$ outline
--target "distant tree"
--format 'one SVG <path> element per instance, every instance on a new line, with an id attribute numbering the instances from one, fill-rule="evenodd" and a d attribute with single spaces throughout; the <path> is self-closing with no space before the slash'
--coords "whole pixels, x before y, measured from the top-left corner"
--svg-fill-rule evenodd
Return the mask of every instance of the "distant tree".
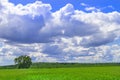
<path id="1" fill-rule="evenodd" d="M 29 68 L 31 66 L 32 62 L 30 57 L 26 55 L 21 55 L 23 56 L 20 56 L 14 59 L 14 61 L 17 66 L 17 68 L 20 68 L 18 69 L 23 68 Z"/>

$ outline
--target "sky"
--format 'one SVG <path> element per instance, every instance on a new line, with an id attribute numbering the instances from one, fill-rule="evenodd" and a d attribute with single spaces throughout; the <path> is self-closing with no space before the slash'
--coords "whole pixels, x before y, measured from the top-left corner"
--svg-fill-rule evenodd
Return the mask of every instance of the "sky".
<path id="1" fill-rule="evenodd" d="M 14 64 L 14 58 L 15 58 L 21 55 L 29 55 L 32 59 L 33 62 L 67 62 L 88 63 L 97 63 L 116 62 L 120 62 L 120 8 L 119 6 L 120 0 L 99 0 L 101 1 L 95 0 L 49 0 L 0 0 L 0 65 L 9 65 Z"/>

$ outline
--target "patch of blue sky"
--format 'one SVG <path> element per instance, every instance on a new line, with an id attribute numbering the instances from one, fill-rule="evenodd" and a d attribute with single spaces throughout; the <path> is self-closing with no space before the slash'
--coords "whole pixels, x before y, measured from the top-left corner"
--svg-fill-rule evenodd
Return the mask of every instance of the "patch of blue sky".
<path id="1" fill-rule="evenodd" d="M 120 0 L 40 0 L 38 1 L 43 1 L 41 2 L 51 4 L 52 8 L 52 11 L 56 11 L 63 7 L 64 6 L 69 3 L 73 4 L 74 8 L 80 10 L 85 11 L 85 10 L 85 6 L 79 5 L 82 3 L 89 5 L 87 6 L 86 7 L 88 7 L 89 6 L 90 7 L 95 7 L 99 9 L 103 12 L 111 12 L 116 11 L 120 12 L 120 6 L 119 8 L 120 2 Z M 20 3 L 24 5 L 30 3 L 32 3 L 38 0 L 9 0 L 11 2 L 17 5 L 17 4 L 21 4 Z"/>

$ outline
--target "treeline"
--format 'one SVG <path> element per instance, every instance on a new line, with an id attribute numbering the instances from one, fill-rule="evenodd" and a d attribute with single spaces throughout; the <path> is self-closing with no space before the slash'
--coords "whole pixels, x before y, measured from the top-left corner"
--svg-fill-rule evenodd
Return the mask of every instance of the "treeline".
<path id="1" fill-rule="evenodd" d="M 40 63 L 36 63 L 32 64 L 31 68 L 35 68 L 33 69 L 38 68 L 68 68 L 71 67 L 69 68 L 74 67 L 95 67 L 99 66 L 97 67 L 104 66 L 102 67 L 109 66 L 120 66 L 120 63 L 44 63 L 38 62 Z"/>
<path id="2" fill-rule="evenodd" d="M 30 68 L 32 69 L 45 68 L 70 68 L 74 67 L 72 68 L 77 67 L 101 67 L 104 66 L 102 67 L 109 66 L 120 66 L 120 63 L 50 63 L 44 62 L 46 63 L 40 62 L 36 63 L 33 63 Z M 10 65 L 8 66 L 1 66 L 0 69 L 16 69 L 16 65 Z"/>
<path id="3" fill-rule="evenodd" d="M 16 65 L 10 65 L 6 66 L 0 66 L 0 69 L 15 69 L 16 67 Z"/>

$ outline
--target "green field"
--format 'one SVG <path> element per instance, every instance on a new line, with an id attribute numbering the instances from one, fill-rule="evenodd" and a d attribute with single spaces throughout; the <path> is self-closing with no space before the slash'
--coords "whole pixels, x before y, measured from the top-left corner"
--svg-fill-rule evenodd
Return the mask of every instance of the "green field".
<path id="1" fill-rule="evenodd" d="M 0 80 L 120 80 L 120 66 L 100 66 L 86 67 L 88 66 L 84 67 L 83 66 L 81 67 L 65 68 L 46 68 L 36 69 L 38 68 L 34 69 L 0 69 Z"/>

